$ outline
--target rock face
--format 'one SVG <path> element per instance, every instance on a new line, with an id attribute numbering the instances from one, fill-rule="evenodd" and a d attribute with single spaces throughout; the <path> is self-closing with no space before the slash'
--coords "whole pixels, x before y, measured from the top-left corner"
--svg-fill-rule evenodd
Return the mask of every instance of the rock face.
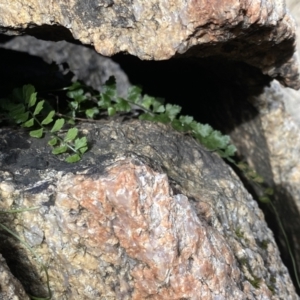
<path id="1" fill-rule="evenodd" d="M 295 28 L 294 23 L 286 9 L 284 1 L 242 0 L 207 1 L 187 0 L 165 1 L 161 0 L 147 1 L 142 0 L 72 1 L 67 3 L 63 0 L 49 1 L 24 0 L 7 4 L 7 0 L 0 0 L 0 24 L 1 32 L 8 35 L 19 35 L 25 33 L 48 39 L 58 40 L 65 39 L 69 40 L 74 38 L 85 44 L 93 45 L 100 54 L 110 56 L 119 52 L 130 53 L 142 59 L 148 59 L 160 60 L 182 55 L 196 57 L 218 56 L 244 62 L 258 68 L 265 74 L 274 78 L 278 78 L 283 84 L 295 88 L 299 88 L 298 69 L 294 56 Z"/>
<path id="2" fill-rule="evenodd" d="M 1 133 L 1 209 L 35 207 L 39 209 L 18 214 L 0 214 L 1 222 L 15 231 L 30 245 L 49 268 L 50 283 L 53 293 L 53 299 L 184 299 L 298 299 L 288 273 L 281 261 L 272 233 L 267 227 L 260 209 L 231 169 L 216 155 L 205 150 L 192 139 L 173 132 L 167 126 L 138 121 L 124 122 L 103 122 L 99 124 L 82 126 L 93 146 L 80 163 L 71 165 L 61 162 L 49 152 L 45 140 L 29 140 L 23 132 L 2 128 Z M 40 267 L 27 249 L 12 254 L 11 248 L 21 248 L 14 239 L 9 239 L 10 249 L 0 243 L 0 251 L 8 262 L 22 260 L 22 264 L 9 264 L 16 274 L 34 274 Z M 44 293 L 45 279 L 37 274 L 20 278 L 27 291 L 36 295 Z M 7 241 L 10 237 L 1 230 L 1 241 Z"/>
<path id="3" fill-rule="evenodd" d="M 284 90 L 277 81 L 273 81 L 270 87 L 266 87 L 263 94 L 248 100 L 252 102 L 252 107 L 246 104 L 242 104 L 236 107 L 236 113 L 244 120 L 248 122 L 243 122 L 235 127 L 231 134 L 232 141 L 238 148 L 240 156 L 244 158 L 256 171 L 264 177 L 266 185 L 274 189 L 274 203 L 283 224 L 296 260 L 299 271 L 300 263 L 300 238 L 299 234 L 300 222 L 300 194 L 299 185 L 300 175 L 299 152 L 300 148 L 299 129 L 300 131 L 299 123 L 287 112 L 284 106 Z M 290 260 L 289 254 L 283 254 L 288 252 L 282 233 L 278 227 L 276 236 L 281 243 L 283 257 L 288 261 Z M 253 186 L 259 196 L 261 192 L 256 186 Z M 233 116 L 232 111 L 229 107 L 228 115 Z M 237 121 L 238 117 L 231 119 Z M 231 109 L 237 103 L 231 105 Z M 252 112 L 252 118 L 248 118 Z M 243 111 L 242 115 L 237 112 Z"/>
<path id="4" fill-rule="evenodd" d="M 1 254 L 0 255 L 0 299 L 7 300 L 7 299 L 20 300 L 25 300 L 30 299 L 26 294 L 24 290 L 24 289 L 20 283 L 11 273 L 6 263 Z"/>
<path id="5" fill-rule="evenodd" d="M 300 126 L 300 96 L 299 92 L 280 86 L 277 80 L 273 80 L 268 88 L 267 85 L 260 94 L 256 96 L 248 98 L 248 103 L 252 103 L 252 108 L 245 102 L 240 104 L 227 102 L 228 117 L 236 124 L 232 126 L 231 138 L 238 148 L 240 155 L 246 159 L 250 165 L 254 167 L 265 179 L 267 184 L 274 189 L 274 204 L 277 208 L 281 220 L 284 225 L 296 261 L 297 269 L 300 270 L 300 191 L 299 187 L 300 173 L 299 152 L 300 154 L 300 140 L 299 136 Z M 290 0 L 286 2 L 300 25 L 299 10 L 300 6 L 298 1 Z M 286 261 L 290 260 L 286 247 L 282 233 L 278 230 L 277 238 L 281 245 L 282 254 Z M 298 36 L 297 43 L 299 47 L 300 44 L 300 38 Z M 231 112 L 235 110 L 235 115 Z M 233 109 L 234 106 L 239 108 Z M 298 47 L 298 55 L 300 50 Z"/>

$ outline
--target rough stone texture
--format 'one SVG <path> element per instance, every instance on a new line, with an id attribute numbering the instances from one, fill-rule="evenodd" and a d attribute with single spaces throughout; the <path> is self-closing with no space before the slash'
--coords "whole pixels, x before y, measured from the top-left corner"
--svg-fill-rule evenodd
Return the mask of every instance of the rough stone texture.
<path id="1" fill-rule="evenodd" d="M 0 299 L 3 300 L 25 300 L 30 299 L 26 294 L 22 286 L 18 280 L 12 275 L 6 263 L 1 254 L 0 255 Z"/>
<path id="2" fill-rule="evenodd" d="M 192 139 L 174 132 L 165 126 L 139 121 L 121 122 L 117 121 L 83 125 L 83 132 L 88 135 L 93 147 L 79 164 L 68 165 L 50 154 L 45 140 L 28 140 L 24 132 L 1 128 L 0 160 L 1 168 L 1 209 L 38 206 L 38 210 L 11 215 L 0 215 L 1 221 L 14 230 L 29 243 L 49 266 L 50 279 L 55 299 L 249 299 L 298 299 L 286 269 L 282 263 L 271 231 L 267 228 L 262 212 L 231 169 L 216 155 L 205 150 Z M 23 265 L 15 264 L 9 265 L 23 274 L 36 267 L 36 263 L 29 253 L 22 256 Z M 38 282 L 34 280 L 38 275 L 20 279 L 27 290 L 33 285 L 38 291 Z M 0 243 L 0 251 L 9 263 L 12 250 Z M 7 240 L 7 235 L 1 231 L 1 240 Z M 16 247 L 16 242 L 10 239 L 11 247 Z M 13 258 L 18 261 L 18 255 L 14 253 Z"/>
<path id="3" fill-rule="evenodd" d="M 110 56 L 119 52 L 130 53 L 142 59 L 153 59 L 157 60 L 168 59 L 182 54 L 195 57 L 222 56 L 231 59 L 245 62 L 260 69 L 263 73 L 280 80 L 283 84 L 295 88 L 299 88 L 298 67 L 294 55 L 295 27 L 294 23 L 286 9 L 284 0 L 242 0 L 206 1 L 190 0 L 186 1 L 180 0 L 168 1 L 160 0 L 146 1 L 142 0 L 74 1 L 67 2 L 63 0 L 49 1 L 26 0 L 10 2 L 8 6 L 7 0 L 0 0 L 0 28 L 2 33 L 12 35 L 26 33 L 45 38 L 57 40 L 74 38 L 85 44 L 93 45 L 100 54 Z"/>
<path id="4" fill-rule="evenodd" d="M 299 270 L 300 268 L 300 191 L 299 187 L 300 175 L 300 165 L 299 161 L 300 149 L 299 125 L 291 115 L 285 111 L 283 98 L 284 92 L 278 82 L 274 81 L 270 87 L 266 87 L 264 93 L 259 96 L 251 98 L 251 100 L 258 114 L 250 120 L 241 124 L 234 129 L 231 134 L 233 141 L 238 147 L 240 155 L 263 176 L 268 186 L 274 188 L 275 193 L 274 198 L 274 202 L 283 223 L 293 250 Z M 281 240 L 284 249 L 286 247 L 280 229 L 277 234 L 278 240 Z M 245 118 L 248 112 L 245 108 L 241 118 Z"/>
<path id="5" fill-rule="evenodd" d="M 285 102 L 285 107 L 288 112 L 300 126 L 300 92 L 289 88 L 284 88 L 286 89 L 282 89 L 284 104 Z M 298 58 L 300 54 L 300 2 L 296 0 L 286 0 L 287 6 L 289 9 L 296 22 L 297 27 L 296 34 L 296 41 L 297 49 L 296 47 Z"/>
<path id="6" fill-rule="evenodd" d="M 230 135 L 234 142 L 238 147 L 240 155 L 246 159 L 250 165 L 254 167 L 259 173 L 263 175 L 268 185 L 275 189 L 274 203 L 278 211 L 285 228 L 295 256 L 298 270 L 300 270 L 300 192 L 299 184 L 300 180 L 300 138 L 299 134 L 300 128 L 300 93 L 288 88 L 284 88 L 274 79 L 269 87 L 265 87 L 260 95 L 247 99 L 254 106 L 251 108 L 246 104 L 238 104 L 238 112 L 234 115 L 231 110 L 237 103 L 228 104 L 227 110 L 230 112 L 226 115 L 232 117 L 230 122 L 237 123 Z M 288 0 L 287 4 L 291 12 L 298 22 L 298 34 L 300 33 L 300 6 L 298 1 Z M 282 234 L 278 228 L 278 239 L 281 243 L 282 254 L 286 261 L 290 260 Z M 298 35 L 297 41 L 299 55 L 300 39 Z M 255 187 L 258 193 L 262 192 Z M 239 111 L 243 111 L 242 115 Z"/>

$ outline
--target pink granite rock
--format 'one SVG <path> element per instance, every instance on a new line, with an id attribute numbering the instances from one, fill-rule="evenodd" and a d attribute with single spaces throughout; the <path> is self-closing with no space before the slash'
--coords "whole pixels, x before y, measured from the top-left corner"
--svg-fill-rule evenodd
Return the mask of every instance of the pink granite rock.
<path id="1" fill-rule="evenodd" d="M 0 187 L 1 197 L 1 209 L 35 206 L 39 209 L 15 215 L 3 215 L 1 220 L 30 245 L 45 264 L 49 266 L 50 283 L 54 299 L 95 299 L 103 297 L 110 299 L 254 299 L 298 299 L 286 268 L 282 263 L 273 235 L 265 223 L 263 214 L 233 172 L 215 155 L 196 145 L 193 140 L 168 130 L 166 126 L 136 121 L 86 125 L 86 129 L 93 138 L 93 147 L 84 161 L 75 165 L 65 165 L 53 159 L 44 146 L 35 142 L 25 149 L 26 140 L 22 132 L 12 134 L 10 129 L 0 131 L 3 138 L 2 166 Z M 21 259 L 26 262 L 27 272 L 40 269 L 36 260 L 27 249 Z M 27 290 L 33 287 L 38 290 L 38 282 L 26 277 L 21 281 Z M 11 251 L 0 244 L 0 250 L 4 257 L 12 255 Z M 35 164 L 48 161 L 48 168 L 43 170 L 37 169 Z M 17 158 L 12 164 L 7 157 L 12 152 Z M 0 230 L 0 239 L 7 241 L 7 234 Z M 46 278 L 40 274 L 40 280 L 46 285 Z M 12 264 L 11 268 L 18 270 L 19 264 Z M 18 140 L 18 145 L 13 143 L 14 138 Z"/>

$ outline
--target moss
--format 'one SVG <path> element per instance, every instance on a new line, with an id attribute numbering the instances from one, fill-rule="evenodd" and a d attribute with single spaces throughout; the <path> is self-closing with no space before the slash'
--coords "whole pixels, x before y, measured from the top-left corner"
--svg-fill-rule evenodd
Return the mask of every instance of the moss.
<path id="1" fill-rule="evenodd" d="M 268 289 L 272 292 L 272 295 L 275 295 L 275 287 L 271 285 L 267 284 Z"/>
<path id="2" fill-rule="evenodd" d="M 245 257 L 243 257 L 239 259 L 238 260 L 241 265 L 243 265 L 247 266 L 248 264 L 248 259 Z"/>
<path id="3" fill-rule="evenodd" d="M 251 284 L 254 288 L 258 289 L 260 286 L 261 278 L 255 276 L 251 274 L 253 278 L 247 278 L 247 279 Z"/>
<path id="4" fill-rule="evenodd" d="M 262 249 L 267 250 L 268 246 L 268 244 L 271 242 L 268 240 L 264 240 L 260 242 L 259 245 Z"/>
<path id="5" fill-rule="evenodd" d="M 239 227 L 237 227 L 235 231 L 236 236 L 241 239 L 244 238 L 244 232 L 240 230 L 242 229 Z"/>

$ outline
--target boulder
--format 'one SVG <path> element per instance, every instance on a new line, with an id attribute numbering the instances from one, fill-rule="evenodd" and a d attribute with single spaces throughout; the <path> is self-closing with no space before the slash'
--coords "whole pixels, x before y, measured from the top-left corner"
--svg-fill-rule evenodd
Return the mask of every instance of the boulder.
<path id="1" fill-rule="evenodd" d="M 1 223 L 13 230 L 32 247 L 39 258 L 47 266 L 54 299 L 193 299 L 298 299 L 286 268 L 282 263 L 272 232 L 268 229 L 261 210 L 235 174 L 216 154 L 209 152 L 191 138 L 171 130 L 166 126 L 147 122 L 115 120 L 83 125 L 82 129 L 91 142 L 92 148 L 79 163 L 70 165 L 50 154 L 46 140 L 31 140 L 20 130 L 5 128 L 1 130 L 1 210 L 35 207 L 37 209 L 16 214 L 1 214 Z M 10 249 L 0 244 L 0 251 L 7 261 L 13 258 L 15 263 L 10 265 L 15 274 L 35 274 L 41 267 L 28 249 L 24 248 L 21 253 L 9 250 L 20 247 L 18 241 L 10 238 Z M 25 289 L 38 297 L 37 290 L 41 295 L 46 284 L 46 277 L 42 275 L 20 276 Z M 1 230 L 1 240 L 7 240 L 8 234 Z"/>
<path id="2" fill-rule="evenodd" d="M 62 40 L 79 40 L 82 44 L 92 45 L 98 53 L 108 56 L 121 52 L 134 55 L 144 60 L 162 60 L 174 57 L 211 57 L 220 56 L 224 59 L 242 61 L 261 70 L 265 74 L 273 78 L 278 78 L 284 85 L 298 89 L 300 85 L 298 74 L 298 67 L 294 56 L 295 48 L 295 24 L 285 6 L 284 0 L 273 1 L 253 0 L 244 0 L 204 1 L 188 0 L 164 1 L 160 0 L 148 1 L 111 0 L 99 1 L 94 0 L 65 2 L 64 0 L 49 1 L 23 0 L 7 4 L 7 0 L 0 0 L 0 32 L 9 35 L 30 34 L 43 39 Z"/>

